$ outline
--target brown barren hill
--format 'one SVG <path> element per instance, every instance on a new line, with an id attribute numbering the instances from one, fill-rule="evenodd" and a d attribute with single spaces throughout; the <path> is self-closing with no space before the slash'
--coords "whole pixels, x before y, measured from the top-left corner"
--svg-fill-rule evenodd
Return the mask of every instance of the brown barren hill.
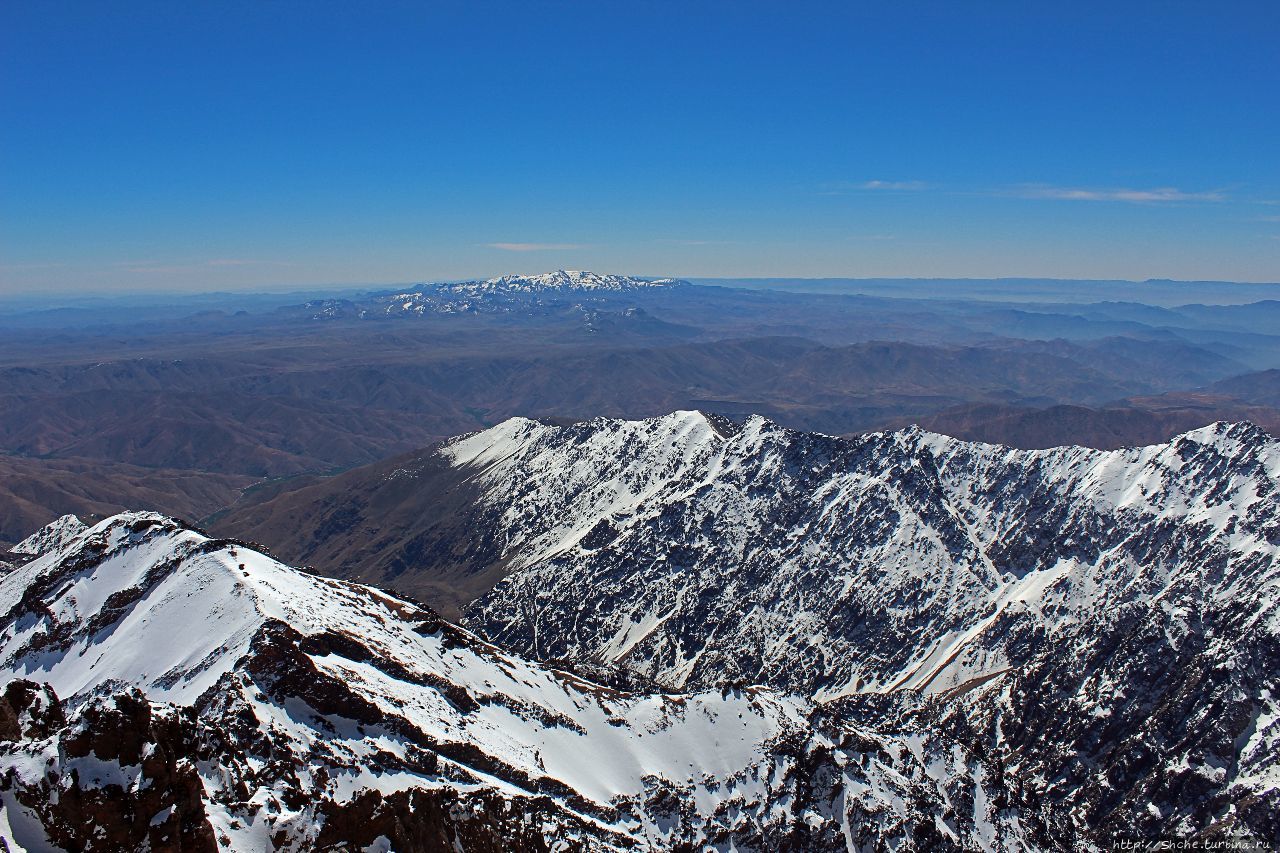
<path id="1" fill-rule="evenodd" d="M 81 459 L 36 459 L 0 456 L 0 542 L 17 542 L 51 521 L 65 514 L 74 514 L 87 521 L 99 519 L 129 509 L 148 509 L 195 521 L 235 501 L 243 489 L 253 482 L 251 477 L 184 470 L 144 468 L 127 464 Z"/>

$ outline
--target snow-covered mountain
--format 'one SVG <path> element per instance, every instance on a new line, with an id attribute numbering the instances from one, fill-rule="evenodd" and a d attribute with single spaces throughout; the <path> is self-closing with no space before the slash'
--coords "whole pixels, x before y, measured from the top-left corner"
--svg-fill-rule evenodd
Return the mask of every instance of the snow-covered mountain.
<path id="1" fill-rule="evenodd" d="M 1158 446 L 1107 452 L 1078 448 L 1026 451 L 962 442 L 914 428 L 846 440 L 785 430 L 757 416 L 739 427 L 692 411 L 641 422 L 597 420 L 563 428 L 519 419 L 446 445 L 440 452 L 464 473 L 499 541 L 509 576 L 467 610 L 472 629 L 534 657 L 629 669 L 672 690 L 767 683 L 836 706 L 863 706 L 887 696 L 923 696 L 928 731 L 960 727 L 952 736 L 969 744 L 984 741 L 1038 793 L 1119 828 L 1203 826 L 1213 818 L 1205 803 L 1230 816 L 1256 795 L 1280 814 L 1280 521 L 1280 443 L 1250 424 L 1214 424 Z M 1088 806 L 1077 799 L 1099 773 L 1106 789 Z M 1280 821 L 1269 817 L 1265 831 L 1280 837 Z"/>
<path id="2" fill-rule="evenodd" d="M 687 284 L 681 280 L 669 278 L 649 279 L 613 274 L 602 274 L 588 271 L 568 270 L 559 270 L 554 272 L 534 275 L 507 275 L 483 281 L 471 281 L 438 286 L 451 292 L 479 294 L 502 292 L 578 291 L 587 292 L 626 292 L 651 288 L 668 287 Z"/>
<path id="3" fill-rule="evenodd" d="M 1248 588 L 1266 625 L 1277 619 L 1277 528 L 1280 523 L 1280 444 L 1250 425 L 1217 424 L 1185 434 L 1169 444 L 1110 453 L 1074 447 L 1032 452 L 968 443 L 913 429 L 848 439 L 796 433 L 755 416 L 740 428 L 694 411 L 646 421 L 598 420 L 561 428 L 519 418 L 445 446 L 441 452 L 477 480 L 513 573 L 470 609 L 471 622 L 485 634 L 536 656 L 623 664 L 675 690 L 741 680 L 802 690 L 823 698 L 904 687 L 937 693 L 1007 667 L 1023 623 L 1055 634 L 1106 619 L 1136 601 L 1166 606 L 1171 632 L 1186 634 L 1189 614 L 1224 605 Z"/>
<path id="4" fill-rule="evenodd" d="M 21 555 L 35 556 L 55 549 L 84 531 L 86 527 L 75 515 L 63 515 L 11 548 L 14 554 Z"/>
<path id="5" fill-rule="evenodd" d="M 508 275 L 488 280 L 428 285 L 408 291 L 376 298 L 376 309 L 386 316 L 461 313 L 504 313 L 555 310 L 570 300 L 575 308 L 582 310 L 582 299 L 619 296 L 647 290 L 673 287 L 687 283 L 673 279 L 643 279 L 621 275 L 559 270 L 552 273 L 536 275 Z"/>
<path id="6" fill-rule="evenodd" d="M 591 312 L 607 307 L 619 311 L 629 307 L 634 312 L 635 306 L 615 305 L 619 298 L 691 286 L 680 279 L 650 279 L 572 270 L 559 270 L 554 272 L 534 275 L 505 275 L 494 279 L 419 285 L 407 290 L 377 294 L 362 300 L 338 299 L 315 300 L 293 309 L 319 321 L 353 317 L 363 319 L 451 314 L 513 314 L 541 316 L 571 310 Z"/>
<path id="7" fill-rule="evenodd" d="M 506 653 L 414 604 L 371 588 L 315 577 L 283 565 L 239 542 L 212 539 L 156 514 L 120 514 L 70 537 L 0 581 L 0 663 L 9 681 L 0 700 L 0 840 L 12 850 L 499 850 L 844 849 L 847 841 L 922 849 L 920 839 L 1015 846 L 1025 835 L 1016 813 L 990 805 L 1010 793 L 963 752 L 924 753 L 919 746 L 823 714 L 809 700 L 762 688 L 643 695 L 622 693 Z"/>
<path id="8" fill-rule="evenodd" d="M 1280 838 L 1280 444 L 1250 424 L 1214 424 L 1158 446 L 1105 452 L 1070 447 L 1030 452 L 958 441 L 914 428 L 847 439 L 788 431 L 758 417 L 739 425 L 691 411 L 645 421 L 598 420 L 562 427 L 518 418 L 445 444 L 430 459 L 395 469 L 392 495 L 430 489 L 440 525 L 414 536 L 414 553 L 458 570 L 508 574 L 467 610 L 469 633 L 406 599 L 289 569 L 242 542 L 214 540 L 163 517 L 130 513 L 80 531 L 68 522 L 33 538 L 42 554 L 0 580 L 0 667 L 14 679 L 0 702 L 0 836 L 28 846 L 83 838 L 105 820 L 113 848 L 182 842 L 193 849 L 314 849 L 337 843 L 391 850 L 484 849 L 1035 850 L 1109 849 L 1115 837 Z"/>

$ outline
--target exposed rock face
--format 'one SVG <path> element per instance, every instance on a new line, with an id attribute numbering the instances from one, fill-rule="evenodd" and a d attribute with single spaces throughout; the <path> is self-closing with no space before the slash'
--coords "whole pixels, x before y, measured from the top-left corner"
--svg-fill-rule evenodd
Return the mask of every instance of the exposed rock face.
<path id="1" fill-rule="evenodd" d="M 16 679 L 7 683 L 0 701 L 0 741 L 11 742 L 48 737 L 65 722 L 61 704 L 48 686 L 21 679 Z"/>
<path id="2" fill-rule="evenodd" d="M 1173 641 L 1190 630 L 1192 614 L 1226 607 L 1246 591 L 1257 619 L 1274 619 L 1280 527 L 1280 444 L 1250 425 L 1214 425 L 1156 447 L 1110 452 L 1073 448 L 1022 452 L 953 440 L 912 429 L 849 440 L 790 432 L 757 418 L 738 430 L 694 412 L 641 422 L 597 421 L 563 428 L 515 420 L 443 448 L 480 494 L 482 530 L 502 531 L 502 558 L 514 573 L 468 610 L 469 622 L 490 637 L 540 657 L 623 664 L 673 688 L 714 686 L 736 680 L 772 684 L 824 697 L 901 687 L 940 693 L 1024 658 L 1033 634 L 1060 635 L 1126 611 L 1158 607 L 1166 614 Z"/>
<path id="3" fill-rule="evenodd" d="M 269 849 L 379 849 L 423 853 L 457 848 L 480 851 L 548 851 L 541 824 L 541 808 L 528 809 L 491 792 L 474 795 L 451 789 L 411 789 L 385 795 L 369 789 L 348 800 L 336 800 L 309 789 L 290 763 L 255 770 L 252 743 L 239 740 L 247 731 L 240 720 L 224 726 L 187 708 L 153 705 L 136 691 L 89 703 L 68 726 L 49 688 L 15 680 L 8 692 L 34 704 L 23 713 L 42 721 L 42 728 L 15 739 L 4 752 L 9 769 L 0 782 L 9 830 L 0 829 L 0 841 L 45 842 L 67 851 L 203 851 L 255 849 L 254 840 L 215 831 L 205 810 L 206 785 L 198 766 L 214 766 L 228 788 L 218 805 L 234 814 L 231 823 L 253 824 L 260 811 L 271 811 L 274 800 L 254 803 L 246 796 L 252 783 L 270 782 L 272 794 L 304 810 L 316 823 L 310 828 L 302 822 L 261 837 Z M 7 736 L 12 704 L 0 699 L 0 736 Z M 29 777 L 25 765 L 41 766 L 42 776 Z"/>
<path id="4" fill-rule="evenodd" d="M 204 789 L 195 762 L 201 751 L 197 742 L 194 715 L 167 710 L 157 713 L 140 693 L 133 692 L 93 702 L 80 711 L 70 726 L 62 719 L 60 705 L 50 689 L 27 682 L 12 682 L 6 693 L 13 694 L 15 685 L 29 697 L 40 697 L 45 722 L 35 729 L 29 728 L 7 755 L 9 767 L 0 784 L 7 810 L 23 812 L 24 821 L 7 817 L 11 828 L 24 827 L 26 845 L 43 837 L 58 849 L 91 851 L 148 850 L 157 851 L 216 851 L 217 846 L 203 806 Z M 33 818 L 40 830 L 30 826 Z M 44 774 L 33 773 L 34 765 Z"/>

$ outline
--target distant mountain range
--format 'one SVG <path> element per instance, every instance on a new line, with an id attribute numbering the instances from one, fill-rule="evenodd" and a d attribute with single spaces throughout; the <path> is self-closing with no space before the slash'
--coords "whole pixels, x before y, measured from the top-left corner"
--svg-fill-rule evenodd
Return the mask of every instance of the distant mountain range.
<path id="1" fill-rule="evenodd" d="M 1095 407 L 1064 404 L 1040 407 L 979 403 L 965 404 L 909 420 L 931 430 L 959 438 L 1004 444 L 1022 448 L 1041 448 L 1081 443 L 1103 449 L 1165 442 L 1172 436 L 1195 428 L 1215 419 L 1251 422 L 1280 436 L 1280 411 L 1276 404 L 1280 390 L 1280 371 L 1264 371 L 1214 383 L 1201 390 L 1134 397 Z"/>
<path id="2" fill-rule="evenodd" d="M 646 288 L 688 285 L 685 281 L 670 278 L 650 279 L 614 274 L 603 274 L 587 271 L 559 270 L 551 273 L 532 275 L 507 275 L 483 281 L 472 281 L 439 285 L 443 289 L 458 293 L 487 294 L 509 292 L 576 291 L 590 291 L 629 292 Z"/>
<path id="3" fill-rule="evenodd" d="M 351 468 L 372 464 L 517 415 L 569 422 L 599 417 L 645 418 L 680 409 L 698 409 L 741 421 L 757 413 L 792 429 L 847 435 L 917 423 L 944 434 L 1029 448 L 1073 444 L 1105 448 L 1154 443 L 1217 420 L 1249 420 L 1269 430 L 1280 424 L 1275 370 L 1280 364 L 1280 301 L 1211 305 L 1169 300 L 1219 292 L 1150 282 L 1134 286 L 1160 304 L 1051 301 L 1039 282 L 987 282 L 976 299 L 945 288 L 927 298 L 902 298 L 928 283 L 863 282 L 869 293 L 844 293 L 831 282 L 814 283 L 817 294 L 783 281 L 763 290 L 575 271 L 325 295 L 320 299 L 223 295 L 87 302 L 78 308 L 0 314 L 0 541 L 12 542 L 48 519 L 68 512 L 98 517 L 141 505 L 197 520 Z"/>
<path id="4" fill-rule="evenodd" d="M 1133 280 L 1105 280 L 1010 277 L 996 279 L 962 278 L 691 278 L 692 283 L 735 288 L 833 294 L 858 294 L 918 299 L 979 300 L 996 302 L 1051 303 L 1060 305 L 1117 302 L 1172 307 L 1192 304 L 1223 305 L 1241 305 L 1280 298 L 1280 283 L 1251 283 L 1216 281 L 1179 281 L 1163 279 Z"/>
<path id="5" fill-rule="evenodd" d="M 685 277 L 690 284 L 725 289 L 835 295 L 859 295 L 911 300 L 972 301 L 1068 306 L 1108 303 L 1170 307 L 1198 305 L 1202 307 L 1239 306 L 1280 298 L 1280 283 L 1149 280 L 1144 281 L 1031 278 L 723 278 Z M 82 326 L 100 323 L 154 322 L 215 312 L 257 314 L 322 299 L 350 299 L 465 282 L 431 282 L 427 283 L 323 285 L 283 292 L 136 293 L 116 295 L 101 293 L 31 293 L 0 296 L 0 324 L 51 327 Z M 647 281 L 663 281 L 667 278 L 575 272 L 579 274 Z M 497 277 L 519 279 L 548 278 L 569 270 L 549 273 Z"/>
<path id="6" fill-rule="evenodd" d="M 435 314 L 456 314 L 551 313 L 559 300 L 581 297 L 615 297 L 649 289 L 689 286 L 688 282 L 674 279 L 645 279 L 612 274 L 560 270 L 552 273 L 536 275 L 508 275 L 486 280 L 418 285 L 408 290 L 373 294 L 363 299 L 335 298 L 309 301 L 301 306 L 280 309 L 282 313 L 309 316 L 312 320 L 359 319 L 377 319 Z"/>

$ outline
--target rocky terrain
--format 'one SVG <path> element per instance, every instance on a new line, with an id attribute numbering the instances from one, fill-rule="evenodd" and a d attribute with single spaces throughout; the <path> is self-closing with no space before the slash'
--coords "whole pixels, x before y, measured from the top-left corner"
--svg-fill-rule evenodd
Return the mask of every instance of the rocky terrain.
<path id="1" fill-rule="evenodd" d="M 367 587 L 319 578 L 287 568 L 242 542 L 213 539 L 162 516 L 134 512 L 86 528 L 64 519 L 18 549 L 42 552 L 0 582 L 0 655 L 8 681 L 0 697 L 0 837 L 10 850 L 312 850 L 332 847 L 385 850 L 817 850 L 1105 849 L 1114 837 L 1277 838 L 1278 744 L 1274 667 L 1251 647 L 1228 656 L 1196 637 L 1169 657 L 1147 630 L 1105 629 L 1071 655 L 1044 645 L 1017 667 L 984 674 L 955 689 L 935 692 L 904 687 L 823 702 L 799 693 L 736 683 L 690 693 L 618 688 L 509 654 L 414 603 Z M 1275 625 L 1251 624 L 1264 631 L 1274 655 Z M 1151 675 L 1169 683 L 1153 692 Z"/>
<path id="2" fill-rule="evenodd" d="M 1164 443 L 1174 436 L 1217 420 L 1248 421 L 1280 436 L 1280 370 L 1267 370 L 1228 378 L 1195 391 L 1176 391 L 1117 400 L 1103 406 L 1057 405 L 1041 407 L 978 403 L 963 404 L 909 420 L 927 429 L 954 437 L 1031 449 L 1080 444 L 1101 449 Z"/>

